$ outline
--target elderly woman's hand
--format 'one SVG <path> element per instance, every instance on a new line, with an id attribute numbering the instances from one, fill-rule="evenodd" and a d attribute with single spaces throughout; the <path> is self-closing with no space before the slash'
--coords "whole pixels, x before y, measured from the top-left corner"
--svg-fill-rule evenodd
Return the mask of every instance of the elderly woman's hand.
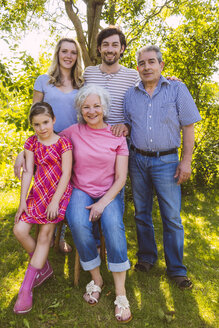
<path id="1" fill-rule="evenodd" d="M 17 156 L 14 167 L 14 171 L 15 177 L 17 177 L 19 180 L 21 177 L 21 170 L 23 167 L 23 171 L 26 172 L 26 163 L 24 155 L 24 151 L 20 152 Z"/>
<path id="2" fill-rule="evenodd" d="M 101 200 L 99 200 L 99 201 L 91 205 L 87 206 L 86 205 L 86 209 L 90 209 L 89 221 L 93 221 L 92 222 L 99 220 L 103 211 L 105 207 L 102 203 L 101 205 Z"/>

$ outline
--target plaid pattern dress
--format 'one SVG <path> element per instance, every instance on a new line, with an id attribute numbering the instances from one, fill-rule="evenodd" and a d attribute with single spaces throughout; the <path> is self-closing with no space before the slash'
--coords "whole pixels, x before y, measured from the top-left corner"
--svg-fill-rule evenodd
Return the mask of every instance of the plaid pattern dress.
<path id="1" fill-rule="evenodd" d="M 28 216 L 24 211 L 20 216 L 20 220 L 23 221 L 34 224 L 58 223 L 60 221 L 64 219 L 67 206 L 69 202 L 72 191 L 72 186 L 70 181 L 59 203 L 59 213 L 55 220 L 49 221 L 45 212 L 57 188 L 62 172 L 62 168 L 61 155 L 68 150 L 72 150 L 72 146 L 69 140 L 65 137 L 60 137 L 57 142 L 49 146 L 47 146 L 39 142 L 35 134 L 26 140 L 24 148 L 34 153 L 34 162 L 36 166 L 36 172 L 34 178 L 34 182 L 27 199 Z"/>

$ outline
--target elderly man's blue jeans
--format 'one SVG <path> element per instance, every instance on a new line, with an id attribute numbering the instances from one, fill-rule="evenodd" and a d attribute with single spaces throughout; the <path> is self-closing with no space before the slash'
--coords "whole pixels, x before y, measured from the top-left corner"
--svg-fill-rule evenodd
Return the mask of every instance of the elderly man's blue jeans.
<path id="1" fill-rule="evenodd" d="M 181 191 L 176 179 L 174 177 L 178 163 L 178 154 L 171 154 L 159 157 L 152 157 L 144 156 L 130 149 L 129 167 L 135 210 L 135 217 L 139 250 L 137 254 L 139 262 L 147 262 L 153 265 L 157 259 L 157 248 L 155 240 L 152 218 L 153 192 L 155 188 L 159 204 L 163 225 L 163 240 L 165 257 L 167 268 L 167 274 L 170 276 L 186 276 L 186 267 L 182 264 L 183 257 L 184 235 L 183 226 L 181 222 L 180 212 L 181 206 Z"/>
<path id="2" fill-rule="evenodd" d="M 86 193 L 76 188 L 73 191 L 66 213 L 67 220 L 69 224 L 74 242 L 79 253 L 81 265 L 84 270 L 89 271 L 99 266 L 101 262 L 100 257 L 97 251 L 96 242 L 93 233 L 93 223 L 89 221 L 89 216 L 90 210 L 86 209 L 86 207 L 98 201 L 99 198 L 95 199 L 91 197 Z M 119 193 L 112 202 L 110 202 L 105 208 L 101 216 L 101 226 L 105 241 L 107 252 L 108 267 L 111 272 L 120 272 L 128 270 L 131 266 L 127 257 L 127 247 L 124 224 L 123 221 L 123 211 L 121 195 Z"/>

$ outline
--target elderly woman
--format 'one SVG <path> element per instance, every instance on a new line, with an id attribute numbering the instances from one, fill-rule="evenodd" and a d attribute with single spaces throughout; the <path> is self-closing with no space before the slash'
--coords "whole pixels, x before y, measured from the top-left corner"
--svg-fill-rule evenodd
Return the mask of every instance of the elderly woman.
<path id="1" fill-rule="evenodd" d="M 88 304 L 92 305 L 96 305 L 100 297 L 103 281 L 100 271 L 100 257 L 98 253 L 95 240 L 92 229 L 93 223 L 101 218 L 101 226 L 105 239 L 107 252 L 108 268 L 112 272 L 114 280 L 116 297 L 114 304 L 116 305 L 115 312 L 116 319 L 121 322 L 127 322 L 131 320 L 131 314 L 125 288 L 126 271 L 131 267 L 127 255 L 127 246 L 123 221 L 123 216 L 122 199 L 120 193 L 126 181 L 128 162 L 128 151 L 126 141 L 123 136 L 117 137 L 112 134 L 110 127 L 105 121 L 108 112 L 109 104 L 109 96 L 106 90 L 96 85 L 89 85 L 80 89 L 75 98 L 75 105 L 78 112 L 79 120 L 79 124 L 75 124 L 60 133 L 72 140 L 73 148 L 73 174 L 72 178 L 74 189 L 72 195 L 66 214 L 75 244 L 79 253 L 81 265 L 84 270 L 90 272 L 92 280 L 86 287 L 86 292 L 83 297 Z"/>

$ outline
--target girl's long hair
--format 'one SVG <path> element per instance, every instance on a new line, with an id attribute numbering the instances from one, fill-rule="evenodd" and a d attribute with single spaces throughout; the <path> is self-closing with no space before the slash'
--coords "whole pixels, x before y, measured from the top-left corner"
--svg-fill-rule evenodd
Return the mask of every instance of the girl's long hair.
<path id="1" fill-rule="evenodd" d="M 71 38 L 63 38 L 58 41 L 58 42 L 56 46 L 55 51 L 53 58 L 52 63 L 48 71 L 48 73 L 50 77 L 49 83 L 54 85 L 57 86 L 61 86 L 62 84 L 61 73 L 59 61 L 59 53 L 61 46 L 62 42 L 69 42 L 75 44 L 77 53 L 77 58 L 75 63 L 71 70 L 71 74 L 72 84 L 74 88 L 79 89 L 83 84 L 83 80 L 82 71 L 83 73 L 82 66 L 82 59 L 81 50 L 80 46 L 77 41 Z"/>

